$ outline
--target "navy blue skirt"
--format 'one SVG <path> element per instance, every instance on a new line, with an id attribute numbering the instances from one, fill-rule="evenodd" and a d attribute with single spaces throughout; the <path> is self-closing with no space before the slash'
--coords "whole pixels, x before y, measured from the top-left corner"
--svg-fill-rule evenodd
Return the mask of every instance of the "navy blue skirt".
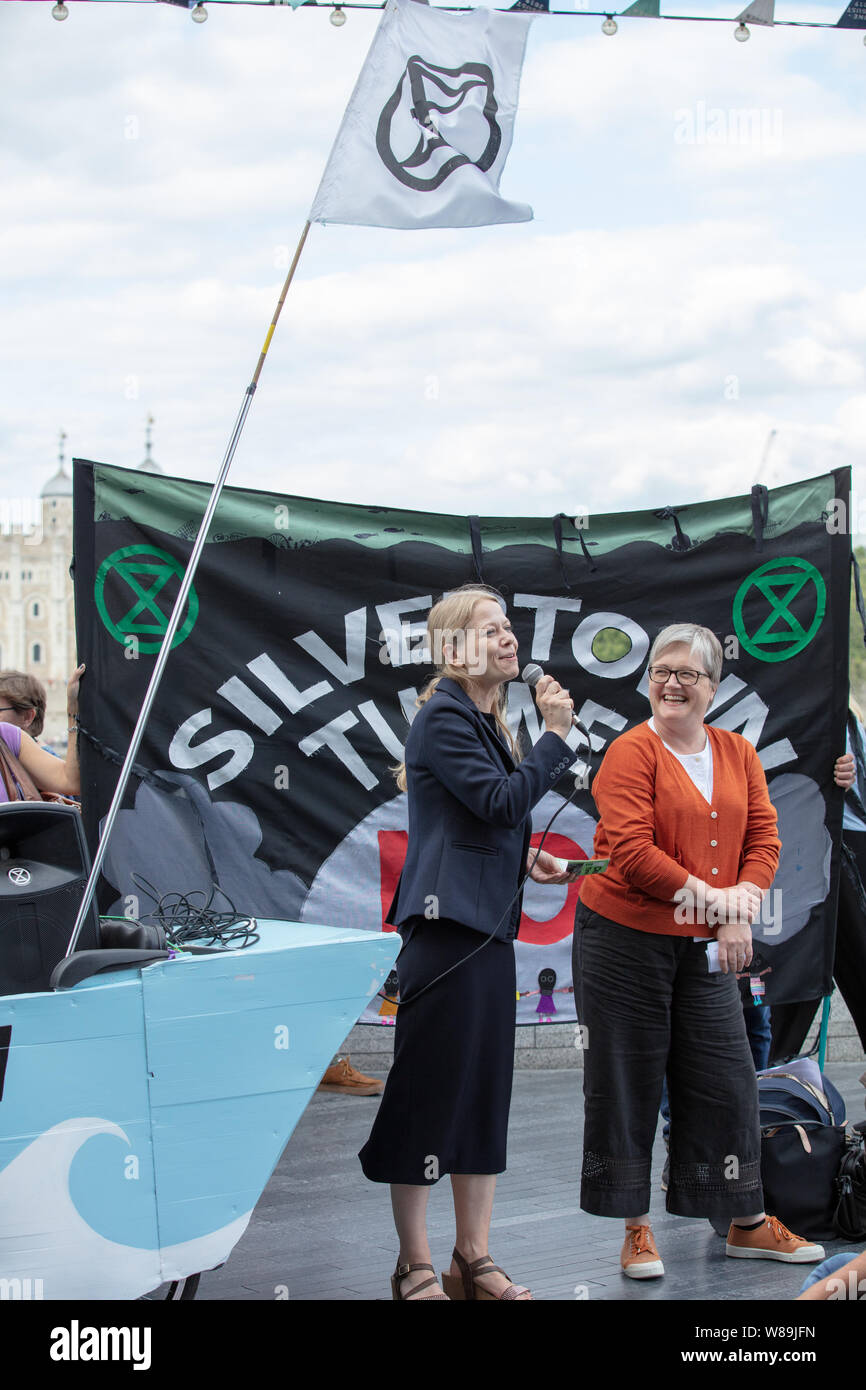
<path id="1" fill-rule="evenodd" d="M 400 926 L 404 944 L 396 964 L 402 998 L 409 998 L 450 967 L 457 967 L 416 1000 L 400 1006 L 396 1019 L 394 1059 L 371 1134 L 359 1155 L 364 1173 L 371 1181 L 429 1186 L 447 1173 L 491 1175 L 505 1171 L 507 1128 L 512 1086 L 516 1003 L 516 975 L 513 943 L 491 938 L 471 959 L 465 959 L 485 941 L 480 933 L 451 921 L 415 917 Z"/>

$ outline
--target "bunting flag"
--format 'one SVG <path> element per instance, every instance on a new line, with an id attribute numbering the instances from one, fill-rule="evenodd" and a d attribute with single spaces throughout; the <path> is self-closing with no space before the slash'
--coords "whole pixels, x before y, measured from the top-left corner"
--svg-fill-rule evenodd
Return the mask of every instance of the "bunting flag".
<path id="1" fill-rule="evenodd" d="M 858 28 L 866 28 L 866 0 L 852 0 L 838 21 L 836 27 L 860 29 Z"/>
<path id="2" fill-rule="evenodd" d="M 151 895 L 218 892 L 245 914 L 382 931 L 407 848 L 407 808 L 393 778 L 419 691 L 432 673 L 425 645 L 426 614 L 443 592 L 479 576 L 505 594 L 524 662 L 536 661 L 568 686 L 593 742 L 593 771 L 614 738 L 650 715 L 646 666 L 651 639 L 669 622 L 698 621 L 719 634 L 727 660 L 707 722 L 738 732 L 757 748 L 779 818 L 782 862 L 755 929 L 754 976 L 770 1004 L 817 998 L 830 988 L 843 794 L 833 783 L 833 761 L 845 748 L 850 540 L 847 511 L 851 471 L 839 471 L 749 496 L 651 512 L 547 518 L 476 518 L 350 505 L 226 488 L 219 505 L 107 851 L 101 909 L 134 916 L 152 911 Z M 74 474 L 75 605 L 79 656 L 99 678 L 81 683 L 82 813 L 94 848 L 209 492 L 206 484 L 78 462 Z M 567 886 L 527 885 L 517 947 L 518 1022 L 574 1022 L 570 948 L 580 882 Z M 598 815 L 583 768 L 548 792 L 533 814 L 533 844 L 558 811 L 544 847 L 564 859 L 590 858 Z M 508 721 L 526 747 L 544 732 L 530 689 L 518 679 L 508 687 Z M 391 980 L 364 1017 L 393 1024 L 398 982 Z"/>
<path id="3" fill-rule="evenodd" d="M 623 16 L 640 17 L 660 17 L 660 0 L 634 0 L 634 3 L 622 12 Z"/>
<path id="4" fill-rule="evenodd" d="M 453 14 L 417 4 L 414 0 L 389 0 L 345 114 L 309 216 L 310 221 L 399 228 L 466 227 L 531 220 L 532 208 L 499 197 L 499 182 L 510 147 L 530 16 L 505 14 L 483 9 Z"/>
<path id="5" fill-rule="evenodd" d="M 769 26 L 774 24 L 774 14 L 775 0 L 753 0 L 737 18 L 740 23 Z"/>

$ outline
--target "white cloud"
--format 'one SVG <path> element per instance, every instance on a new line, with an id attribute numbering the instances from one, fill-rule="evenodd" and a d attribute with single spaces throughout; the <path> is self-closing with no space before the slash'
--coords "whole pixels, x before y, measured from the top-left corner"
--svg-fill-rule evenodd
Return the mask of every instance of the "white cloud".
<path id="1" fill-rule="evenodd" d="M 866 447 L 866 393 L 848 398 L 839 408 L 836 418 L 840 430 L 845 438 L 847 446 L 853 450 L 857 450 L 862 455 Z"/>
<path id="2" fill-rule="evenodd" d="M 863 364 L 852 352 L 835 350 L 811 337 L 802 336 L 790 339 L 780 347 L 768 351 L 767 356 L 780 362 L 793 381 L 808 388 L 821 388 L 827 385 L 840 386 L 849 386 L 863 379 Z"/>
<path id="3" fill-rule="evenodd" d="M 860 342 L 866 340 L 866 288 L 857 291 L 836 296 L 834 308 L 841 331 L 853 341 Z"/>

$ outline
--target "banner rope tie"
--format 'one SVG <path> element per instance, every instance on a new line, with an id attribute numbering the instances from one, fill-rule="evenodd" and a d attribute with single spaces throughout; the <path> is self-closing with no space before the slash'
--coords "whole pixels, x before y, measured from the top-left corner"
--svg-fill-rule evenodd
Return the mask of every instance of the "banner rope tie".
<path id="1" fill-rule="evenodd" d="M 124 756 L 111 748 L 79 722 L 78 727 L 79 736 L 83 736 L 104 760 L 119 766 L 123 766 Z M 176 784 L 137 763 L 133 763 L 130 771 L 142 781 L 162 792 L 174 793 L 178 790 Z"/>

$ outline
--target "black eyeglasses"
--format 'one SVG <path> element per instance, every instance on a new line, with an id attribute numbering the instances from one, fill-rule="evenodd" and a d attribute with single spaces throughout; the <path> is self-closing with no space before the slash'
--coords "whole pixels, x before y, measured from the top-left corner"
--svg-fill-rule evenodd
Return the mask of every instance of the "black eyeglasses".
<path id="1" fill-rule="evenodd" d="M 686 668 L 678 670 L 661 666 L 654 666 L 649 669 L 648 675 L 651 681 L 658 684 L 665 684 L 673 675 L 680 686 L 695 686 L 701 677 L 710 678 L 705 672 L 699 672 Z"/>

